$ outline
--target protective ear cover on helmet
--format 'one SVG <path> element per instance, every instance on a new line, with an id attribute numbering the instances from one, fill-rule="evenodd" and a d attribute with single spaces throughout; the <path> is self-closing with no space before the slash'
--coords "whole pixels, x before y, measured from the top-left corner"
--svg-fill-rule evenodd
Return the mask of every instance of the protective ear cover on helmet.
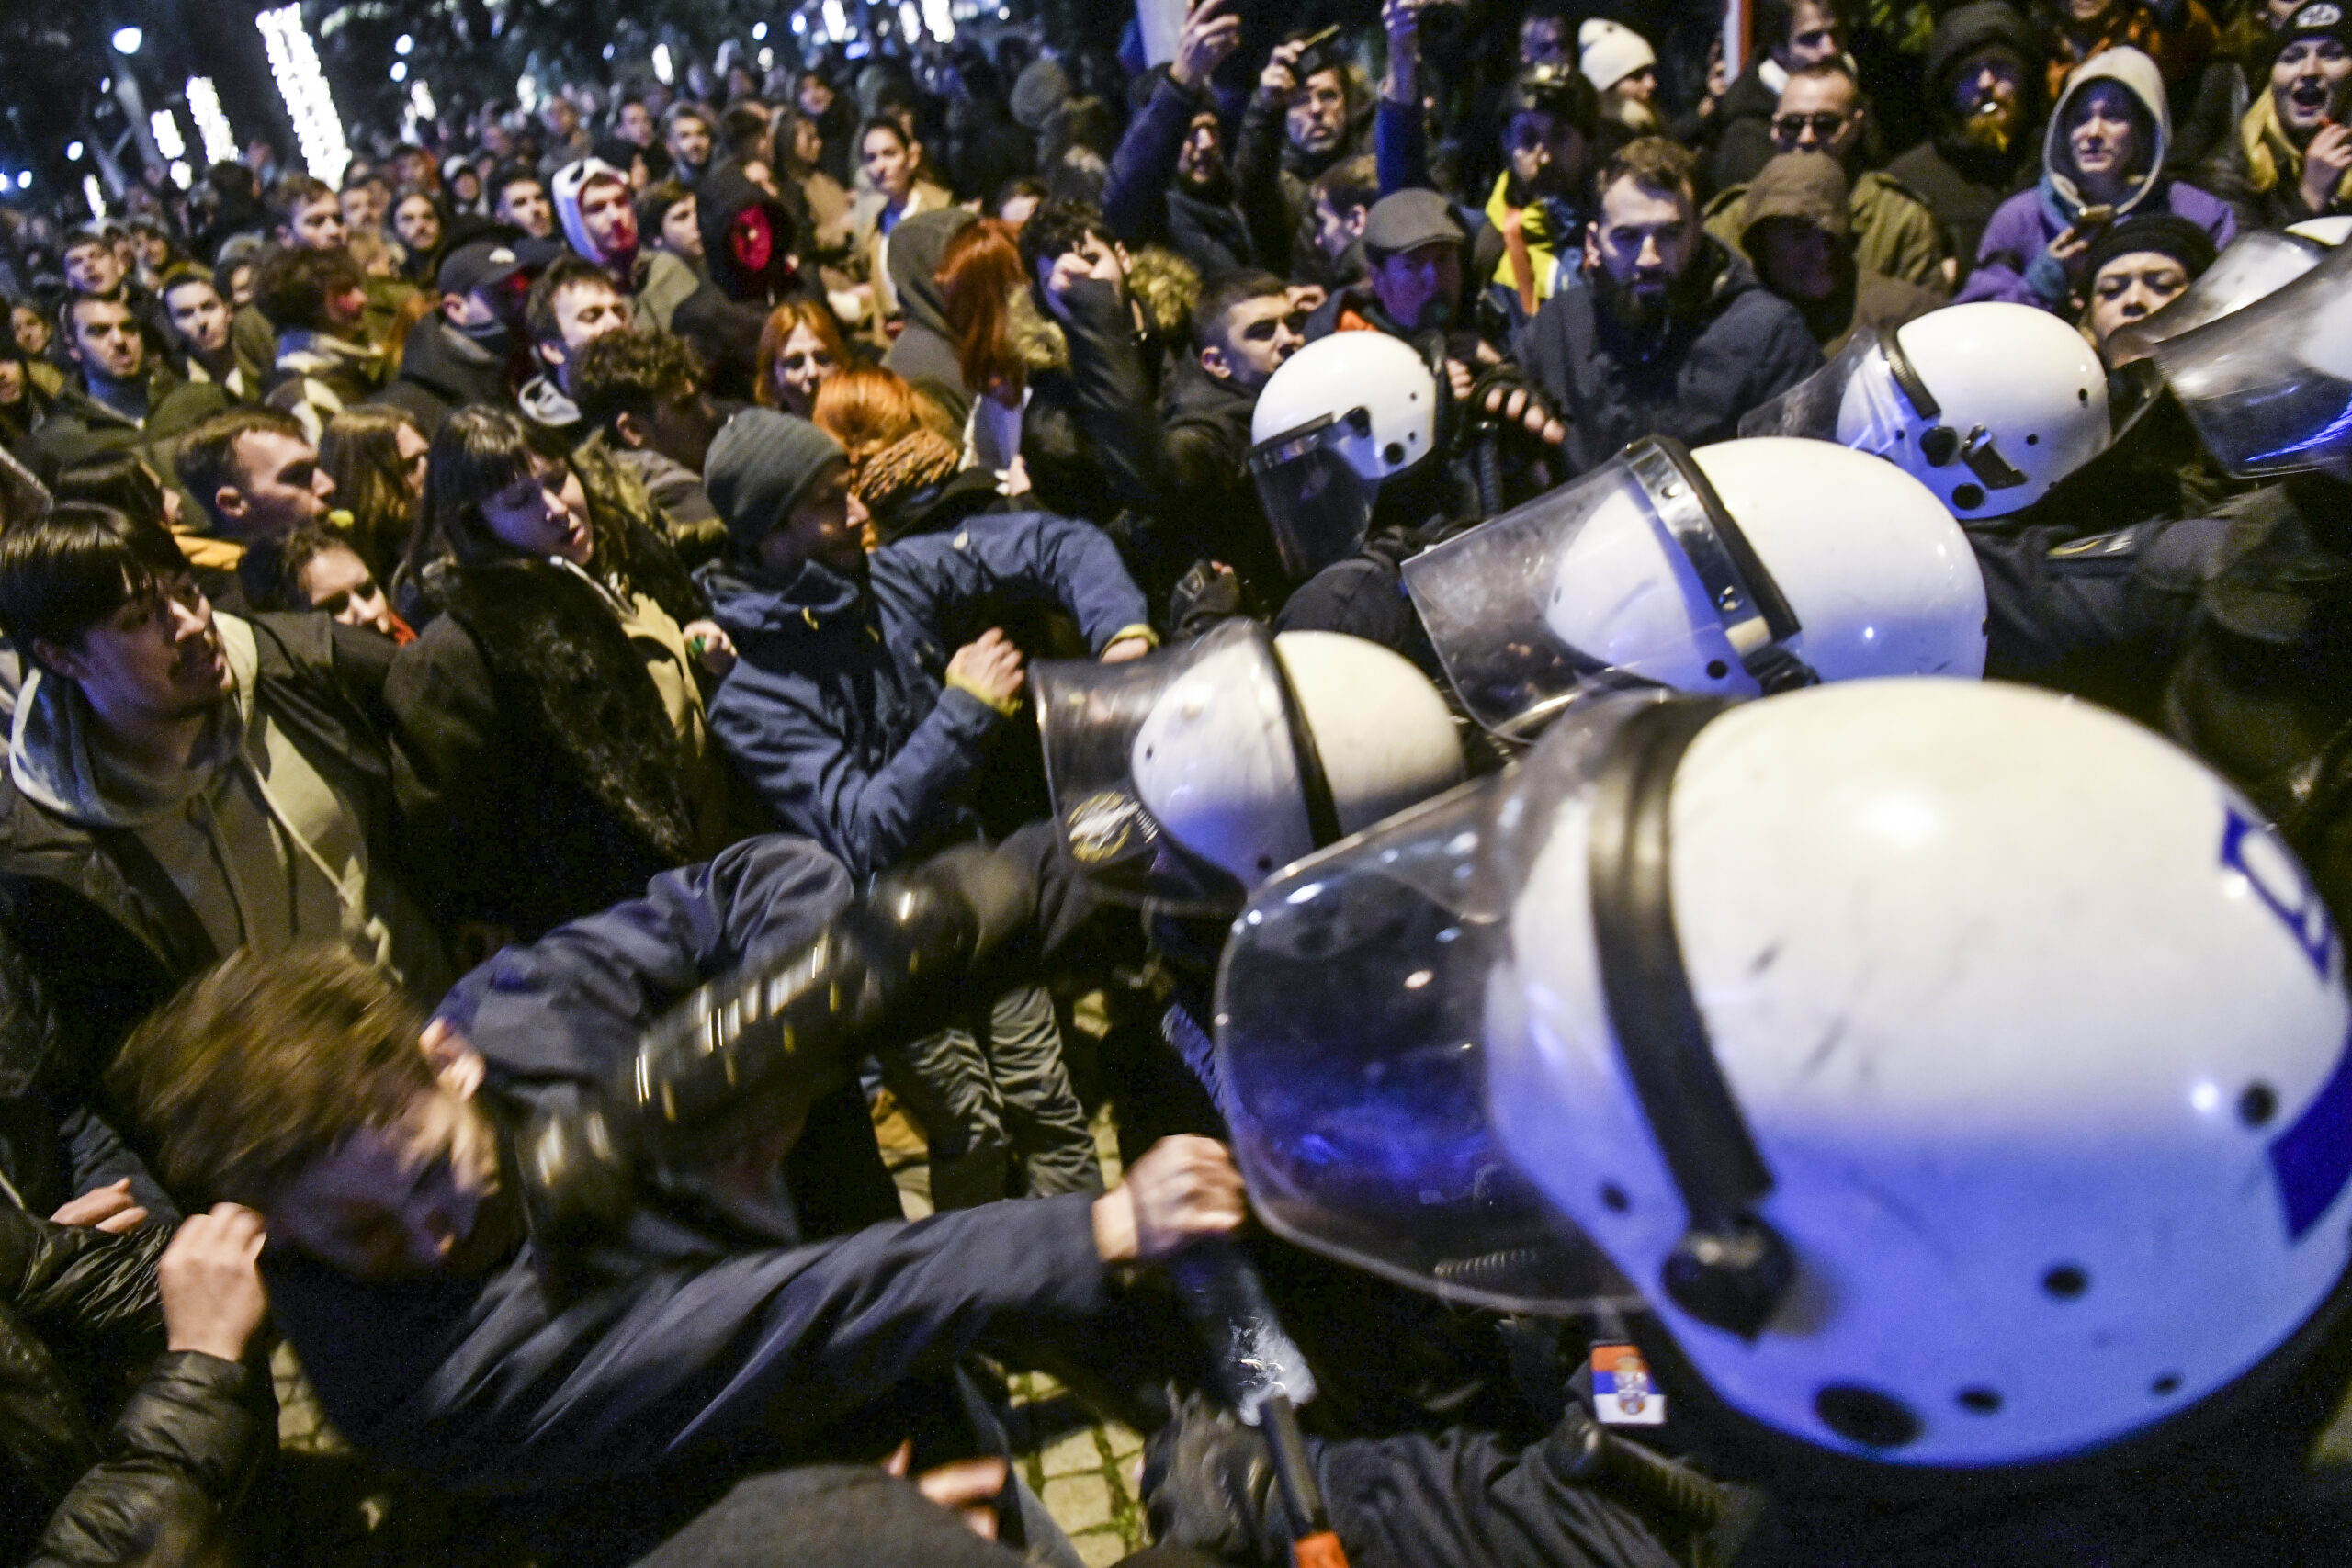
<path id="1" fill-rule="evenodd" d="M 1382 485 L 1415 468 L 1438 449 L 1440 388 L 1419 352 L 1399 339 L 1376 332 L 1342 332 L 1306 345 L 1279 367 L 1261 390 L 1252 414 L 1250 466 L 1287 572 L 1301 581 L 1362 547 Z"/>
<path id="2" fill-rule="evenodd" d="M 1232 621 L 1192 643 L 1122 665 L 1049 660 L 1035 666 L 1040 728 L 1056 817 L 1069 855 L 1106 897 L 1183 913 L 1230 915 L 1249 889 L 1283 865 L 1459 783 L 1465 771 L 1459 739 L 1442 696 L 1406 659 L 1377 644 L 1337 634 L 1302 631 L 1272 637 L 1256 622 Z"/>
<path id="3" fill-rule="evenodd" d="M 2312 237 L 2299 237 L 2294 231 L 2249 230 L 2239 234 L 2211 266 L 2173 300 L 2144 319 L 2126 324 L 2110 334 L 2105 352 L 2108 364 L 2115 367 L 2150 355 L 2158 344 L 2230 314 L 2274 292 L 2310 271 L 2326 253 L 2326 246 Z"/>
<path id="4" fill-rule="evenodd" d="M 1890 331 L 1857 334 L 1824 369 L 1741 419 L 1741 436 L 1786 435 L 1828 440 L 1894 461 L 1921 481 L 1962 522 L 2009 515 L 2035 502 L 2053 484 L 2106 449 L 2111 435 L 2103 367 L 2080 333 L 2059 318 L 2031 307 L 2000 302 L 1976 302 L 1940 309 Z"/>
<path id="5" fill-rule="evenodd" d="M 1566 705 L 1593 692 L 1645 684 L 1737 697 L 1825 680 L 1897 674 L 1980 677 L 1984 661 L 1985 591 L 1964 534 L 1928 490 L 1896 468 L 1829 443 L 1768 438 L 1729 442 L 1688 452 L 1668 439 L 1651 438 L 1589 474 L 1406 561 L 1403 580 L 1461 702 L 1483 725 L 1510 737 L 1532 736 Z"/>
<path id="6" fill-rule="evenodd" d="M 2157 345 L 2153 356 L 2200 439 L 2220 465 L 2235 477 L 2259 477 L 2307 469 L 2341 468 L 2352 456 L 2352 246 L 2332 250 L 2301 277 L 2236 311 Z"/>
<path id="7" fill-rule="evenodd" d="M 2352 1059 L 2339 940 L 2309 879 L 2258 815 L 2222 780 L 2155 735 L 2098 709 L 2020 688 L 1951 682 L 1855 682 L 1735 707 L 1611 698 L 1573 711 L 1516 768 L 1290 869 L 1251 899 L 1220 972 L 1218 1061 L 1254 1205 L 1281 1234 L 1459 1301 L 1578 1311 L 1629 1285 L 1646 1294 L 1685 1369 L 1741 1416 L 1815 1450 L 1891 1466 L 1974 1470 L 2052 1462 L 2136 1438 L 2230 1393 L 2330 1303 L 2352 1262 Z"/>

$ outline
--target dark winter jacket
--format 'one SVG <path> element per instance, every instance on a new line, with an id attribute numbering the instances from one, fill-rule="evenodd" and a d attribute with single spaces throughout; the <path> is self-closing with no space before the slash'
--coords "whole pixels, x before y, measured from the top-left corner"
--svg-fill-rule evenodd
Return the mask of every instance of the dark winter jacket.
<path id="1" fill-rule="evenodd" d="M 973 835 L 978 819 L 962 792 L 1001 715 L 976 694 L 945 683 L 946 664 L 957 648 L 997 623 L 992 606 L 1006 601 L 1058 604 L 1074 616 L 1093 650 L 1148 625 L 1148 608 L 1105 536 L 1089 525 L 1041 513 L 978 516 L 951 533 L 908 536 L 871 553 L 865 583 L 854 583 L 812 561 L 782 584 L 728 561 L 706 568 L 699 577 L 740 658 L 710 705 L 713 733 L 785 829 L 814 839 L 862 877 L 933 847 Z"/>
<path id="2" fill-rule="evenodd" d="M 1167 530 L 1174 553 L 1220 561 L 1236 569 L 1251 606 L 1269 611 L 1281 596 L 1285 579 L 1248 463 L 1257 393 L 1207 374 L 1194 358 L 1179 360 L 1164 389 L 1159 412 L 1159 447 L 1169 520 Z"/>
<path id="3" fill-rule="evenodd" d="M 1023 423 L 1022 456 L 1039 506 L 1111 527 L 1124 510 L 1148 517 L 1158 510 L 1154 412 L 1157 401 L 1156 362 L 1136 330 L 1128 301 L 1109 283 L 1082 279 L 1063 297 L 1068 314 L 1060 323 L 1069 352 L 1068 366 L 1032 373 Z M 1138 575 L 1153 575 L 1155 566 L 1131 546 L 1126 558 Z"/>
<path id="4" fill-rule="evenodd" d="M 449 569 L 435 583 L 441 614 L 396 658 L 384 695 L 400 726 L 401 796 L 420 870 L 420 887 L 445 922 L 480 921 L 531 936 L 623 898 L 662 870 L 692 861 L 707 849 L 699 838 L 687 756 L 646 664 L 605 592 L 581 572 L 536 558 Z"/>
<path id="5" fill-rule="evenodd" d="M 745 1474 L 788 1461 L 876 1460 L 905 1435 L 937 1431 L 952 1362 L 993 1326 L 1016 1332 L 1091 1314 L 1104 1288 L 1084 1197 L 1008 1203 L 850 1230 L 892 1201 L 886 1184 L 857 1204 L 811 1202 L 824 1179 L 839 1186 L 841 1161 L 795 1154 L 786 1172 L 803 1242 L 743 1251 L 651 1197 L 596 1278 L 559 1290 L 537 1242 L 527 1241 L 480 1277 L 365 1284 L 279 1248 L 263 1259 L 274 1308 L 340 1432 L 443 1485 L 512 1494 L 571 1533 L 567 1563 L 628 1561 Z M 509 1111 L 566 1099 L 614 1071 L 644 1025 L 699 981 L 817 935 L 851 891 L 840 867 L 806 841 L 771 837 L 738 844 L 709 864 L 663 875 L 639 899 L 502 953 L 455 991 L 444 1009 L 489 1062 L 488 1093 Z M 842 1147 L 863 1136 L 868 1174 L 880 1170 L 853 1089 Z"/>
<path id="6" fill-rule="evenodd" d="M 953 426 L 960 428 L 970 412 L 974 393 L 964 382 L 959 357 L 946 322 L 944 298 L 933 275 L 950 240 L 976 219 L 961 207 L 910 213 L 894 229 L 888 249 L 890 280 L 902 311 L 902 331 L 883 355 L 883 365 L 939 406 Z"/>
<path id="7" fill-rule="evenodd" d="M 129 1029 L 186 981 L 223 957 L 179 889 L 130 831 L 82 826 L 35 804 L 10 776 L 0 778 L 0 882 L 8 898 L 7 920 L 62 1015 L 82 1021 L 96 1061 L 106 1062 Z M 369 829 L 374 864 L 395 865 L 392 767 L 382 739 L 388 717 L 381 702 L 392 651 L 387 639 L 315 615 L 268 615 L 252 619 L 259 659 L 256 701 L 315 762 L 361 781 L 362 797 L 351 804 Z"/>
<path id="8" fill-rule="evenodd" d="M 451 326 L 437 312 L 419 322 L 409 333 L 398 376 L 369 401 L 405 410 L 416 418 L 428 439 L 436 434 L 449 413 L 468 405 L 505 406 L 513 398 L 505 360 Z"/>
<path id="9" fill-rule="evenodd" d="M 1769 128 L 1788 74 L 1768 53 L 1758 53 L 1724 93 L 1713 118 L 1713 152 L 1705 166 L 1706 192 L 1711 195 L 1732 186 L 1751 182 L 1778 150 Z"/>
<path id="10" fill-rule="evenodd" d="M 179 437 L 201 420 L 230 408 L 229 397 L 219 384 L 185 382 L 161 371 L 150 382 L 149 412 L 143 423 L 133 421 L 91 397 L 77 378 L 67 382 L 51 400 L 48 415 L 26 444 L 26 458 L 34 468 L 50 473 L 105 457 L 130 452 L 142 457 L 162 475 L 173 477 Z"/>
<path id="11" fill-rule="evenodd" d="M 1663 434 L 1695 446 L 1733 438 L 1740 416 L 1807 376 L 1822 363 L 1821 353 L 1795 309 L 1763 288 L 1747 263 L 1711 239 L 1677 290 L 1684 297 L 1661 331 L 1639 342 L 1603 307 L 1604 291 L 1593 287 L 1555 295 L 1521 336 L 1517 359 L 1569 428 L 1562 451 L 1570 474 L 1587 472 L 1640 436 Z"/>
<path id="12" fill-rule="evenodd" d="M 46 1567 L 194 1562 L 220 1546 L 223 1523 L 275 1448 L 277 1406 L 267 1371 L 192 1350 L 162 1354 L 125 1404 L 118 1367 L 156 1355 L 163 1338 L 154 1269 L 171 1229 L 153 1224 L 124 1235 L 52 1224 L 0 1203 L 0 1559 Z"/>
<path id="13" fill-rule="evenodd" d="M 1258 263 L 1244 217 L 1237 200 L 1214 201 L 1182 188 L 1175 170 L 1193 118 L 1217 107 L 1208 97 L 1185 88 L 1163 73 L 1142 109 L 1131 120 L 1111 160 L 1102 201 L 1103 214 L 1116 234 L 1130 249 L 1151 243 L 1166 244 L 1194 265 L 1204 277 Z"/>

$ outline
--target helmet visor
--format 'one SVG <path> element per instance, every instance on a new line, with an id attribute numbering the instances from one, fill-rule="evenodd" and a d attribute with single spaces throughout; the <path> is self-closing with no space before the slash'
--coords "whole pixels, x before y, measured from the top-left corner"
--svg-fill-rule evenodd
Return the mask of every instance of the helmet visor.
<path id="1" fill-rule="evenodd" d="M 1203 760 L 1242 773 L 1295 767 L 1284 695 L 1270 639 L 1261 626 L 1237 619 L 1193 641 L 1121 664 L 1078 660 L 1041 660 L 1031 671 L 1054 819 L 1066 852 L 1098 895 L 1113 901 L 1183 915 L 1229 916 L 1248 892 L 1228 872 L 1184 849 L 1153 815 L 1136 771 L 1151 743 L 1147 734 L 1155 720 L 1187 704 L 1218 713 L 1222 733 L 1255 739 L 1262 755 L 1237 755 L 1247 744 Z M 1214 662 L 1216 681 L 1202 681 Z M 1188 700 L 1188 681 L 1201 688 Z"/>
<path id="2" fill-rule="evenodd" d="M 2248 478 L 2340 466 L 2352 452 L 2352 249 L 2338 249 L 2295 281 L 2237 311 L 2158 345 L 2154 357 L 2210 453 L 2233 476 Z"/>
<path id="3" fill-rule="evenodd" d="M 2300 236 L 2266 230 L 2244 231 L 2182 294 L 2148 317 L 2118 329 L 2109 339 L 2104 355 L 2111 367 L 2146 357 L 2160 344 L 2233 313 L 2273 293 L 2309 272 L 2326 253 L 2326 247 Z"/>
<path id="4" fill-rule="evenodd" d="M 1894 366 L 1880 335 L 1858 332 L 1821 370 L 1742 417 L 1737 428 L 1739 437 L 1781 436 L 1829 441 L 1897 462 L 1913 425 L 1934 411 L 1915 409 L 1898 384 Z"/>
<path id="5" fill-rule="evenodd" d="M 1688 454 L 1666 441 L 1641 442 L 1598 469 L 1411 558 L 1401 569 L 1405 583 L 1457 696 L 1478 722 L 1507 739 L 1529 739 L 1573 704 L 1597 693 L 1648 686 L 1712 694 L 1754 694 L 1761 688 L 1747 665 L 1794 632 L 1794 620 Z"/>
<path id="6" fill-rule="evenodd" d="M 1345 456 L 1344 444 L 1360 436 L 1346 421 L 1328 417 L 1259 444 L 1251 452 L 1249 464 L 1285 570 L 1295 581 L 1304 581 L 1329 565 L 1352 556 L 1361 548 L 1369 528 L 1379 486 L 1361 477 Z"/>
<path id="7" fill-rule="evenodd" d="M 1260 890 L 1235 928 L 1218 978 L 1216 1060 L 1235 1150 L 1258 1215 L 1286 1239 L 1449 1301 L 1508 1311 L 1568 1313 L 1637 1305 L 1637 1293 L 1584 1234 L 1555 1211 L 1504 1152 L 1488 1109 L 1487 1042 L 1489 986 L 1507 966 L 1512 864 L 1533 860 L 1523 839 L 1548 823 L 1566 795 L 1591 788 L 1584 763 L 1639 699 L 1592 705 L 1563 725 L 1526 765 L 1454 792 L 1297 864 Z"/>

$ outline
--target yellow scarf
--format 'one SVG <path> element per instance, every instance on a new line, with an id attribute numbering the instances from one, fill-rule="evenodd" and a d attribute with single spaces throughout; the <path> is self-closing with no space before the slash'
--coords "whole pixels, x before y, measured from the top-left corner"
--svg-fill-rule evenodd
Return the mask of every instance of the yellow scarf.
<path id="1" fill-rule="evenodd" d="M 2288 137 L 2278 117 L 2272 94 L 2266 88 L 2250 107 L 2240 125 L 2239 136 L 2245 153 L 2249 185 L 2256 193 L 2267 193 L 2281 184 L 2300 186 L 2304 156 Z M 2352 195 L 2352 174 L 2347 174 L 2335 193 L 2338 200 Z"/>

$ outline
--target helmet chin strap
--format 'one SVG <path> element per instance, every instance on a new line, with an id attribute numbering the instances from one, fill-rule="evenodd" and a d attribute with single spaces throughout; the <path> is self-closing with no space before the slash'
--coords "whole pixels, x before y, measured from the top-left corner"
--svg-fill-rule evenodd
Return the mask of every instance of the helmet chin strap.
<path id="1" fill-rule="evenodd" d="M 1255 634 L 1263 640 L 1265 657 L 1272 671 L 1295 763 L 1315 848 L 1321 849 L 1343 837 L 1329 777 L 1294 685 L 1272 637 L 1260 626 Z"/>
<path id="2" fill-rule="evenodd" d="M 1785 1240 L 1754 1211 L 1775 1185 L 1715 1055 L 1686 971 L 1672 911 L 1669 810 L 1675 770 L 1698 733 L 1728 705 L 1719 698 L 1678 699 L 1642 710 L 1625 721 L 1595 784 L 1589 836 L 1589 895 L 1601 986 L 1620 1058 L 1686 1210 L 1687 1230 L 1664 1266 L 1661 1283 L 1669 1300 L 1700 1321 L 1752 1341 L 1781 1305 L 1794 1279 L 1794 1262 Z"/>
<path id="3" fill-rule="evenodd" d="M 1819 676 L 1788 645 L 1803 629 L 1794 611 L 1741 528 L 1680 441 L 1654 435 L 1627 446 L 1623 457 L 1657 515 L 1695 572 L 1735 653 L 1766 695 L 1818 683 Z"/>

